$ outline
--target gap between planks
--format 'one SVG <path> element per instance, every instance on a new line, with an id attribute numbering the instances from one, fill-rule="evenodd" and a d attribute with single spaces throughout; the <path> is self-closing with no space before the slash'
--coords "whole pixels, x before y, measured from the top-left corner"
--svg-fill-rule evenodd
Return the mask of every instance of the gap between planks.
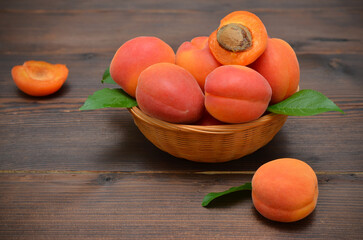
<path id="1" fill-rule="evenodd" d="M 161 9 L 163 8 L 155 9 L 147 9 L 135 8 L 131 9 L 125 8 L 115 8 L 93 9 L 24 9 L 7 8 L 3 9 L 0 9 L 0 13 L 12 13 L 19 14 L 17 13 L 25 14 L 23 13 L 32 14 L 71 14 L 94 13 L 101 13 L 118 12 L 141 13 L 156 13 L 160 14 L 165 13 L 167 14 L 172 13 L 192 13 L 197 14 L 201 12 L 222 12 L 226 11 L 217 9 L 215 10 L 191 9 Z M 311 7 L 309 8 L 278 8 L 274 9 L 270 8 L 251 8 L 245 9 L 251 12 L 260 13 L 266 12 L 271 13 L 292 12 L 290 11 L 299 12 L 317 12 L 326 11 L 327 9 L 323 7 Z M 361 11 L 355 7 L 343 7 L 330 7 L 329 10 L 342 11 L 342 10 L 349 11 Z"/>
<path id="2" fill-rule="evenodd" d="M 217 175 L 253 175 L 256 171 L 90 171 L 84 170 L 80 171 L 74 170 L 0 170 L 0 174 L 131 174 L 172 174 L 182 174 Z M 363 175 L 363 172 L 354 172 L 346 171 L 348 172 L 332 171 L 316 171 L 316 175 L 348 175 L 352 174 L 357 175 Z"/>
<path id="3" fill-rule="evenodd" d="M 36 54 L 40 56 L 49 55 L 59 54 L 60 55 L 73 55 L 90 54 L 88 53 L 95 54 L 106 54 L 111 55 L 115 53 L 115 49 L 95 49 L 91 52 L 84 51 L 82 48 L 82 50 L 72 49 L 68 51 L 64 50 L 65 49 L 55 50 L 41 51 L 37 51 Z M 361 55 L 363 54 L 363 50 L 359 49 L 355 50 L 341 51 L 343 50 L 336 50 L 330 49 L 332 50 L 324 51 L 295 51 L 297 55 Z M 24 55 L 24 53 L 32 53 L 34 52 L 29 52 L 19 51 L 21 52 L 13 51 L 0 51 L 0 55 Z"/>

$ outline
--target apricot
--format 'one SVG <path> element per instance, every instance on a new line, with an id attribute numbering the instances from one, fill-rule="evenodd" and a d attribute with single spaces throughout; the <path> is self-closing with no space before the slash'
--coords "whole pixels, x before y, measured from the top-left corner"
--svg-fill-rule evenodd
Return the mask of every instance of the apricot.
<path id="1" fill-rule="evenodd" d="M 135 97 L 135 93 L 140 73 L 148 67 L 154 64 L 164 62 L 175 63 L 175 54 L 172 48 L 166 43 L 157 37 L 143 36 L 134 38 L 126 42 L 118 49 L 113 58 L 110 65 L 110 74 L 112 78 L 117 84 L 121 86 L 123 90 L 133 97 Z"/>
<path id="2" fill-rule="evenodd" d="M 198 121 L 193 124 L 197 125 L 206 126 L 220 125 L 224 124 L 224 123 L 216 119 L 211 115 L 210 116 L 209 112 L 205 109 L 202 116 Z"/>
<path id="3" fill-rule="evenodd" d="M 65 65 L 61 64 L 53 64 L 43 61 L 36 61 L 32 60 L 30 61 L 26 61 L 23 65 L 15 66 L 13 67 L 11 72 L 13 80 L 19 89 L 25 93 L 32 96 L 46 96 L 51 94 L 59 90 L 62 86 L 66 80 L 68 76 L 68 69 Z"/>
<path id="4" fill-rule="evenodd" d="M 176 64 L 184 68 L 190 72 L 194 76 L 202 90 L 204 90 L 204 85 L 206 76 L 213 70 L 221 65 L 215 58 L 211 52 L 209 48 L 208 41 L 208 37 L 203 36 L 194 38 L 189 42 L 185 42 L 181 44 L 176 53 Z"/>
<path id="5" fill-rule="evenodd" d="M 259 118 L 264 113 L 268 106 L 271 96 L 271 88 L 265 78 L 253 69 L 244 66 L 232 65 L 225 65 L 215 69 L 207 76 L 205 86 L 205 106 L 209 113 L 215 118 L 223 122 L 230 123 L 239 123 L 248 122 Z"/>
<path id="6" fill-rule="evenodd" d="M 282 158 L 265 163 L 256 171 L 252 179 L 252 198 L 254 206 L 259 213 L 268 219 L 281 222 L 290 222 L 297 221 L 306 217 L 314 210 L 317 202 L 318 194 L 318 184 L 316 175 L 312 168 L 307 164 L 300 160 L 289 158 Z"/>
<path id="7" fill-rule="evenodd" d="M 188 71 L 181 67 L 170 63 L 159 63 L 151 66 L 146 69 L 140 74 L 139 81 L 136 91 L 136 98 L 139 107 L 142 111 L 150 116 L 166 121 L 174 123 L 191 123 L 196 121 L 201 118 L 204 108 L 204 95 L 197 82 L 193 76 Z"/>
<path id="8" fill-rule="evenodd" d="M 275 38 L 269 38 L 268 41 L 267 47 L 263 54 L 253 63 L 249 66 L 264 76 L 269 83 L 272 89 L 272 93 L 271 104 L 277 103 L 289 97 L 294 94 L 297 90 L 299 85 L 300 77 L 300 73 L 298 60 L 294 51 L 290 45 L 283 40 Z"/>
<path id="9" fill-rule="evenodd" d="M 262 21 L 253 13 L 246 11 L 236 11 L 229 14 L 222 19 L 218 28 L 209 37 L 209 44 L 211 52 L 220 63 L 227 66 L 229 64 L 246 66 L 253 62 L 263 53 L 266 48 L 268 35 L 265 27 Z"/>

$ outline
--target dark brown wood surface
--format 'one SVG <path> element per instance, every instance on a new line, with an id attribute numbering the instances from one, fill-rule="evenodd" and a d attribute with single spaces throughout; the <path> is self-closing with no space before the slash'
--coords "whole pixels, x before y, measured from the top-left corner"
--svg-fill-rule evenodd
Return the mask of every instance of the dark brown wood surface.
<path id="1" fill-rule="evenodd" d="M 363 234 L 363 51 L 363 6 L 361 1 L 314 0 L 300 1 L 279 0 L 273 1 L 214 1 L 200 0 L 170 1 L 161 0 L 153 1 L 80 0 L 76 1 L 14 0 L 0 2 L 0 239 L 305 239 L 360 239 Z M 203 164 L 175 158 L 157 149 L 139 132 L 126 109 L 106 109 L 82 112 L 78 110 L 87 97 L 95 91 L 113 85 L 102 85 L 100 80 L 114 53 L 123 42 L 136 36 L 149 35 L 160 37 L 176 50 L 181 43 L 201 35 L 209 35 L 217 26 L 220 18 L 235 10 L 250 10 L 263 20 L 270 36 L 281 38 L 289 42 L 297 52 L 301 70 L 301 88 L 319 90 L 343 108 L 345 115 L 333 112 L 307 117 L 289 117 L 283 128 L 269 144 L 249 156 L 222 164 Z M 250 181 L 255 170 L 263 163 L 280 157 L 291 157 L 304 160 L 317 172 L 320 191 L 317 208 L 310 216 L 296 223 L 285 224 L 267 221 L 254 210 L 249 192 L 236 193 L 213 202 L 210 208 L 200 207 L 205 194 L 226 189 Z M 11 78 L 11 67 L 32 59 L 66 64 L 70 71 L 67 82 L 59 92 L 48 97 L 39 98 L 27 96 L 17 89 Z"/>

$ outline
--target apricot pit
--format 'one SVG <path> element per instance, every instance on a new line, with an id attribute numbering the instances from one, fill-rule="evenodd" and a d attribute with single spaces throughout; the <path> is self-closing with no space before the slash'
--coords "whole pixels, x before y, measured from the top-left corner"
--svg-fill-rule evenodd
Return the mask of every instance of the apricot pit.
<path id="1" fill-rule="evenodd" d="M 252 38 L 251 33 L 248 28 L 241 24 L 235 23 L 230 23 L 220 28 L 217 32 L 217 40 L 220 45 L 225 49 L 234 52 L 238 52 L 243 51 L 251 47 L 252 43 Z"/>

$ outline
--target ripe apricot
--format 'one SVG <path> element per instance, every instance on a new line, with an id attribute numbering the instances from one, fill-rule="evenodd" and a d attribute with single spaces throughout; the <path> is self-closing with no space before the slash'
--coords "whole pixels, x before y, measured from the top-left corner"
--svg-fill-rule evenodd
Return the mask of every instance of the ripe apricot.
<path id="1" fill-rule="evenodd" d="M 224 124 L 224 123 L 216 119 L 211 115 L 210 116 L 209 112 L 205 109 L 202 116 L 198 121 L 193 124 L 197 125 L 206 126 L 220 125 Z"/>
<path id="2" fill-rule="evenodd" d="M 193 76 L 188 71 L 181 67 L 170 63 L 159 63 L 151 66 L 146 69 L 140 74 L 139 81 L 136 91 L 136 99 L 141 110 L 150 116 L 166 121 L 176 123 L 191 123 L 196 121 L 201 118 L 204 108 L 204 95 L 197 82 Z"/>
<path id="3" fill-rule="evenodd" d="M 204 85 L 206 76 L 213 70 L 221 65 L 215 58 L 212 54 L 209 48 L 208 41 L 208 37 L 203 36 L 194 38 L 189 42 L 185 42 L 181 44 L 177 51 L 176 56 L 176 64 L 184 68 L 190 72 L 194 76 L 202 90 L 204 90 Z"/>
<path id="4" fill-rule="evenodd" d="M 41 61 L 36 61 L 32 60 L 30 61 L 26 61 L 23 65 L 15 66 L 13 67 L 11 72 L 13 80 L 19 89 L 25 93 L 32 96 L 44 96 L 49 95 L 59 90 L 66 80 L 68 75 L 68 69 L 65 65 L 61 64 L 52 64 L 47 62 Z"/>
<path id="5" fill-rule="evenodd" d="M 212 53 L 218 61 L 224 65 L 247 65 L 255 61 L 264 51 L 267 45 L 267 39 L 268 37 L 266 29 L 262 21 L 253 13 L 246 11 L 235 11 L 224 17 L 220 22 L 219 28 L 209 36 L 209 45 Z"/>
<path id="6" fill-rule="evenodd" d="M 272 89 L 272 93 L 271 104 L 277 103 L 289 97 L 294 94 L 297 90 L 299 85 L 300 77 L 300 73 L 298 60 L 294 51 L 290 45 L 283 40 L 275 38 L 269 38 L 268 41 L 267 47 L 263 54 L 254 62 L 249 66 L 264 76 L 269 83 Z"/>
<path id="7" fill-rule="evenodd" d="M 297 221 L 306 217 L 314 210 L 317 202 L 318 194 L 318 184 L 316 175 L 312 168 L 307 164 L 300 160 L 289 158 L 282 158 L 263 164 L 255 173 L 252 179 L 252 198 L 254 206 L 259 213 L 268 219 L 281 222 L 290 222 Z"/>
<path id="8" fill-rule="evenodd" d="M 172 48 L 166 43 L 159 38 L 147 36 L 140 36 L 132 39 L 126 42 L 118 49 L 113 58 L 110 65 L 110 75 L 115 82 L 122 87 L 124 91 L 128 93 L 130 96 L 135 97 L 135 93 L 139 76 L 142 71 L 153 64 L 163 62 L 175 63 L 175 54 Z"/>
<path id="9" fill-rule="evenodd" d="M 209 113 L 215 118 L 223 122 L 230 123 L 241 123 L 251 121 L 257 119 L 264 113 L 268 106 L 271 96 L 271 88 L 265 78 L 253 69 L 244 66 L 234 65 L 225 65 L 215 69 L 207 76 L 205 86 L 205 106 Z"/>

